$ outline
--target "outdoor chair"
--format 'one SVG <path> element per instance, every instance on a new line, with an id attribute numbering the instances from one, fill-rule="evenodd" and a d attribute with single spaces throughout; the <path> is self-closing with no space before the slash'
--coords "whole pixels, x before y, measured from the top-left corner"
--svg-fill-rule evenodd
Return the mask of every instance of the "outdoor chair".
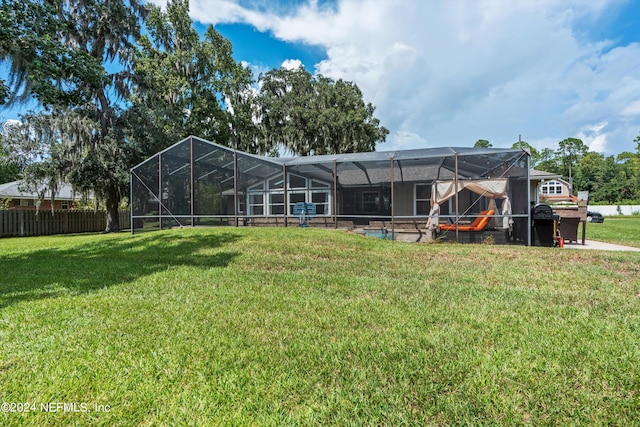
<path id="1" fill-rule="evenodd" d="M 489 222 L 491 218 L 490 217 L 496 212 L 493 210 L 487 210 L 479 212 L 476 218 L 471 224 L 467 225 L 458 225 L 458 231 L 464 231 L 479 232 L 484 230 Z M 444 224 L 439 226 L 441 231 L 456 231 L 456 224 Z"/>
<path id="2" fill-rule="evenodd" d="M 578 235 L 578 226 L 580 222 L 580 218 L 576 217 L 561 217 L 559 223 L 559 232 L 561 237 L 566 241 L 573 242 L 577 243 Z"/>

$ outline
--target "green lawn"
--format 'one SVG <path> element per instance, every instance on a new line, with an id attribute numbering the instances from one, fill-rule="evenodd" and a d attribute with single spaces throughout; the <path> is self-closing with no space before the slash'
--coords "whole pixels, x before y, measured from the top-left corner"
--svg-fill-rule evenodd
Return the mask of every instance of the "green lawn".
<path id="1" fill-rule="evenodd" d="M 625 245 L 629 246 L 640 247 L 640 216 L 617 216 L 615 217 L 607 217 L 603 223 L 588 223 L 586 228 L 587 238 L 590 239 Z"/>
<path id="2" fill-rule="evenodd" d="M 640 257 L 638 253 L 563 250 L 553 248 L 442 244 L 427 245 L 392 242 L 330 230 L 287 228 L 220 228 L 212 229 L 178 229 L 133 236 L 129 234 L 0 239 L 0 395 L 6 404 L 0 414 L 0 425 L 366 425 L 637 425 L 640 408 Z M 23 401 L 36 404 L 34 413 L 16 413 Z M 76 404 L 76 412 L 67 412 L 57 403 Z"/>

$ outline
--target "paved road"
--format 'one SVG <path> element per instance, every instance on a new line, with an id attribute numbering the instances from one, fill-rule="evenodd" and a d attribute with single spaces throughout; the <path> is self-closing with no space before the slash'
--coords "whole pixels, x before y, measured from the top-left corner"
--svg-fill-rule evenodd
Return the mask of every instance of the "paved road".
<path id="1" fill-rule="evenodd" d="M 631 251 L 640 252 L 640 248 L 626 246 L 607 243 L 590 240 L 585 240 L 585 245 L 573 243 L 565 243 L 564 248 L 575 249 L 582 249 L 601 250 L 624 251 Z"/>

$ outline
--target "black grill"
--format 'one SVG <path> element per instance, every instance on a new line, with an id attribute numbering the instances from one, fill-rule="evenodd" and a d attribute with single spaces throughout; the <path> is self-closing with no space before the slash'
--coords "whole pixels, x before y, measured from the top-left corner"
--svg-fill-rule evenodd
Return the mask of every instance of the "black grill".
<path id="1" fill-rule="evenodd" d="M 543 203 L 539 203 L 534 206 L 531 213 L 532 219 L 532 245 L 549 246 L 556 246 L 556 234 L 557 222 L 559 219 L 559 215 L 554 214 L 551 206 Z"/>
<path id="2" fill-rule="evenodd" d="M 533 207 L 532 216 L 532 220 L 558 220 L 559 216 L 554 214 L 552 209 L 549 205 L 542 203 L 538 203 Z"/>

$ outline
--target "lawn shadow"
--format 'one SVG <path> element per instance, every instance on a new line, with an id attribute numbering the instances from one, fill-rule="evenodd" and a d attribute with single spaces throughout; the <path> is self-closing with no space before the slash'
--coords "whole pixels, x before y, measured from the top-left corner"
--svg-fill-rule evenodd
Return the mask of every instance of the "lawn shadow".
<path id="1" fill-rule="evenodd" d="M 66 249 L 62 248 L 41 249 L 18 254 L 0 257 L 0 308 L 21 302 L 72 294 L 80 294 L 131 281 L 176 266 L 190 266 L 205 269 L 226 267 L 241 252 L 230 250 L 224 250 L 225 246 L 238 240 L 241 236 L 230 232 L 201 235 L 183 235 L 156 233 L 125 239 L 108 238 Z"/>

